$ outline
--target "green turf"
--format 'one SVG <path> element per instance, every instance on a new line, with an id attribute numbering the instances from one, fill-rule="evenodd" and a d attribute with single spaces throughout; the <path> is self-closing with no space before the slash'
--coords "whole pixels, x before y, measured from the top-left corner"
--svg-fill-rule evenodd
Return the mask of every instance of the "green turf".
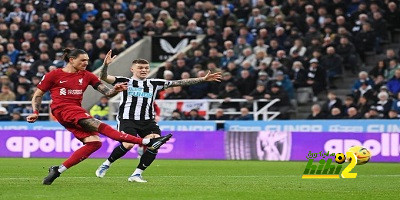
<path id="1" fill-rule="evenodd" d="M 276 162 L 254 161 L 198 161 L 156 160 L 144 175 L 149 183 L 130 183 L 126 180 L 136 165 L 138 161 L 125 159 L 116 162 L 108 172 L 107 176 L 101 179 L 95 177 L 94 173 L 98 166 L 104 160 L 96 159 L 89 159 L 67 171 L 50 186 L 41 185 L 42 178 L 47 175 L 47 169 L 50 165 L 59 164 L 62 159 L 15 159 L 1 158 L 0 163 L 0 199 L 295 199 L 326 199 L 344 198 L 349 199 L 398 199 L 398 194 L 400 190 L 400 165 L 393 163 L 369 163 L 362 166 L 358 166 L 351 172 L 357 172 L 359 176 L 355 179 L 311 180 L 300 179 L 307 162 Z"/>

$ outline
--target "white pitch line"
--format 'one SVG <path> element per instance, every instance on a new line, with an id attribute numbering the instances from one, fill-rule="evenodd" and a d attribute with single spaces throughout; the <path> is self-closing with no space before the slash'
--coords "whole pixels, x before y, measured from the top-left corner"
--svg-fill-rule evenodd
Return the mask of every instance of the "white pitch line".
<path id="1" fill-rule="evenodd" d="M 186 178 L 186 177 L 190 178 L 194 178 L 199 177 L 197 178 L 211 177 L 216 178 L 214 177 L 239 178 L 274 178 L 295 177 L 299 177 L 299 179 L 301 179 L 301 175 L 278 175 L 250 176 L 201 176 L 149 176 L 151 175 L 145 177 L 153 177 L 158 178 L 156 177 L 163 178 Z M 0 180 L 24 180 L 41 179 L 41 177 L 1 177 Z M 361 177 L 400 177 L 400 174 L 396 174 L 394 175 L 358 175 Z M 95 179 L 99 179 L 96 177 L 69 177 L 65 176 L 67 177 L 60 177 L 63 179 L 89 179 L 87 178 Z M 106 178 L 103 179 L 122 178 L 128 178 L 128 176 L 110 176 Z"/>

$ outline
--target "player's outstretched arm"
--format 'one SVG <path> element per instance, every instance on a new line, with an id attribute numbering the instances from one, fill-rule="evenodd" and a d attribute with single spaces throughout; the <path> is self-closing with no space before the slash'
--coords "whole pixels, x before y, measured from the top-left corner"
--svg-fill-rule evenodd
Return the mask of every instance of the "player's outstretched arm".
<path id="1" fill-rule="evenodd" d="M 119 83 L 114 85 L 113 89 L 108 88 L 105 84 L 101 83 L 95 88 L 98 91 L 104 95 L 108 97 L 112 97 L 116 95 L 120 92 L 126 90 L 127 90 L 128 87 L 126 82 L 124 83 Z"/>
<path id="2" fill-rule="evenodd" d="M 221 72 L 211 73 L 209 70 L 208 72 L 206 75 L 206 76 L 198 78 L 192 78 L 179 80 L 175 80 L 171 82 L 167 82 L 165 83 L 169 85 L 166 85 L 165 88 L 179 86 L 185 86 L 197 84 L 203 82 L 210 82 L 215 81 L 220 82 L 221 80 Z"/>
<path id="3" fill-rule="evenodd" d="M 31 114 L 26 118 L 29 123 L 32 123 L 36 121 L 39 115 L 39 111 L 44 93 L 42 90 L 38 89 L 37 88 L 32 98 L 32 102 L 33 114 Z"/>
<path id="4" fill-rule="evenodd" d="M 112 53 L 112 50 L 111 50 L 107 53 L 102 66 L 100 76 L 101 80 L 103 80 L 108 83 L 111 84 L 115 82 L 116 78 L 115 76 L 108 75 L 108 72 L 107 72 L 109 64 L 114 60 L 116 56 L 111 57 Z"/>

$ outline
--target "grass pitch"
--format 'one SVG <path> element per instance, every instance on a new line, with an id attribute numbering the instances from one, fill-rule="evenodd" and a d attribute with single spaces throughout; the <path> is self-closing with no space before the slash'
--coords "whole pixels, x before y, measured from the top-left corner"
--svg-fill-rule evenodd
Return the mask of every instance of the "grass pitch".
<path id="1" fill-rule="evenodd" d="M 144 178 L 148 180 L 148 183 L 131 183 L 126 180 L 137 165 L 137 160 L 122 159 L 113 164 L 105 177 L 101 179 L 96 177 L 94 172 L 104 159 L 88 159 L 64 173 L 50 186 L 41 185 L 42 180 L 47 174 L 48 166 L 60 164 L 64 159 L 39 159 L 35 158 L 23 159 L 0 158 L 0 199 L 295 199 L 339 198 L 352 199 L 398 199 L 400 188 L 400 165 L 396 163 L 369 163 L 355 168 L 352 172 L 358 172 L 357 179 L 300 179 L 307 162 L 277 162 L 255 161 L 205 161 L 183 160 L 156 160 L 144 174 Z"/>

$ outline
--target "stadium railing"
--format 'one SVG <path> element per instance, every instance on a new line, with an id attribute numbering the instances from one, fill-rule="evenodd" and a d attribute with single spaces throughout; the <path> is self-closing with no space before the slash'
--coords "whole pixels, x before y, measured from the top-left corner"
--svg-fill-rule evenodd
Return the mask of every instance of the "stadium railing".
<path id="1" fill-rule="evenodd" d="M 29 106 L 33 103 L 30 101 L 0 101 L 0 104 L 1 106 L 8 105 L 7 108 L 10 105 L 29 105 Z M 51 101 L 42 101 L 41 105 L 43 106 L 44 105 L 49 105 Z M 39 116 L 49 116 L 49 113 L 45 113 L 41 112 L 40 111 Z M 25 113 L 21 112 L 21 116 L 25 117 L 29 115 L 30 114 L 32 113 Z M 12 111 L 8 111 L 11 112 L 12 114 Z"/>
<path id="2" fill-rule="evenodd" d="M 162 100 L 159 99 L 155 101 L 157 105 L 161 111 L 161 120 L 172 115 L 172 111 L 180 107 L 182 112 L 183 111 L 189 112 L 192 109 L 196 109 L 200 112 L 203 112 L 206 119 L 209 119 L 210 115 L 214 115 L 216 113 L 216 109 L 224 102 L 228 102 L 223 99 L 184 99 Z M 252 104 L 253 111 L 250 111 L 249 114 L 252 114 L 254 121 L 258 121 L 260 114 L 263 121 L 267 121 L 275 119 L 280 113 L 279 111 L 274 111 L 270 110 L 271 106 L 280 101 L 280 99 L 266 100 L 259 100 L 249 101 L 245 99 L 230 99 L 229 102 L 247 103 Z M 117 114 L 118 109 L 120 101 L 116 99 L 109 100 L 109 119 L 114 119 Z M 234 111 L 231 109 L 224 110 L 224 115 L 241 115 L 240 111 Z M 262 103 L 260 102 L 264 102 L 267 104 L 260 108 L 258 103 Z"/>
<path id="3" fill-rule="evenodd" d="M 210 115 L 214 115 L 216 113 L 216 109 L 224 102 L 228 102 L 223 99 L 194 99 L 160 100 L 160 99 L 155 101 L 161 110 L 161 119 L 171 116 L 173 110 L 177 109 L 178 104 L 183 108 L 184 106 L 187 110 L 181 110 L 189 112 L 192 109 L 197 109 L 201 112 L 203 112 L 206 119 L 209 119 Z M 229 102 L 233 102 L 242 103 L 252 104 L 253 111 L 248 112 L 253 115 L 254 121 L 258 120 L 260 115 L 262 116 L 262 120 L 267 121 L 275 119 L 280 113 L 279 111 L 270 111 L 271 106 L 280 101 L 279 99 L 267 100 L 260 100 L 248 101 L 245 99 L 230 99 Z M 113 99 L 109 101 L 109 119 L 114 119 L 117 114 L 119 104 L 119 100 Z M 0 101 L 0 105 L 31 105 L 31 101 Z M 224 111 L 224 115 L 241 115 L 240 111 L 236 111 L 233 109 L 227 109 Z M 51 115 L 47 112 L 40 112 L 38 116 L 47 117 Z M 42 101 L 42 105 L 49 105 L 51 101 Z M 25 117 L 32 113 L 25 113 L 21 112 L 21 116 Z M 262 102 L 267 103 L 260 108 L 258 103 Z M 13 113 L 9 110 L 9 114 Z"/>

